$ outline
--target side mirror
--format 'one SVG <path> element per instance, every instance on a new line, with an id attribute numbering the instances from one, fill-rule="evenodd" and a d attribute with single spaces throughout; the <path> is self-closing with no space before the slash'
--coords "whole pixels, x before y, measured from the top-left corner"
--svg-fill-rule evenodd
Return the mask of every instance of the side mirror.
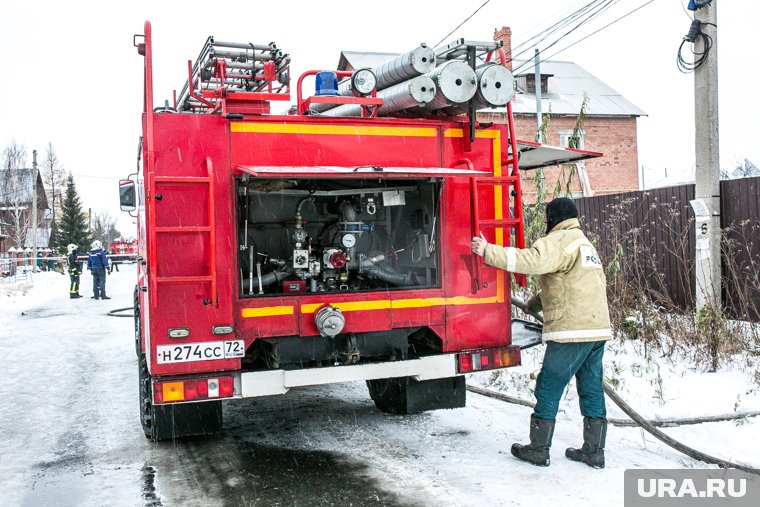
<path id="1" fill-rule="evenodd" d="M 127 179 L 119 181 L 120 210 L 130 212 L 136 210 L 136 194 L 134 181 Z"/>

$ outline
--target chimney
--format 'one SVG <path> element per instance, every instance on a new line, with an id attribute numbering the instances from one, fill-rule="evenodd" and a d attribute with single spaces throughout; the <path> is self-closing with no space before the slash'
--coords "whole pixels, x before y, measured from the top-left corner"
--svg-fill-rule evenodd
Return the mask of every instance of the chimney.
<path id="1" fill-rule="evenodd" d="M 493 36 L 493 41 L 501 41 L 503 44 L 503 48 L 504 54 L 507 60 L 506 65 L 510 72 L 512 71 L 512 63 L 511 40 L 511 29 L 508 27 L 502 27 L 501 31 L 496 28 Z"/>

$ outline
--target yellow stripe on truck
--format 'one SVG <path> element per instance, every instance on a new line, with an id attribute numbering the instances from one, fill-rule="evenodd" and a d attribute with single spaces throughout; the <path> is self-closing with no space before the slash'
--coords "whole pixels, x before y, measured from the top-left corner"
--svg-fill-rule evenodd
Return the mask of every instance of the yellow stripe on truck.
<path id="1" fill-rule="evenodd" d="M 271 123 L 232 122 L 231 127 L 231 133 L 264 133 L 287 134 L 309 134 L 332 135 L 379 136 L 412 137 L 435 137 L 438 133 L 437 129 L 428 127 L 394 127 L 372 126 L 326 125 L 310 125 L 291 123 L 281 124 Z"/>
<path id="2" fill-rule="evenodd" d="M 404 299 L 396 300 L 382 300 L 328 303 L 344 312 L 396 309 L 421 308 L 427 307 L 503 303 L 503 297 L 471 298 L 464 296 L 456 296 L 448 298 Z M 278 306 L 274 307 L 248 308 L 242 310 L 242 317 L 247 318 L 276 316 L 281 315 L 290 315 L 295 311 L 293 306 Z M 302 304 L 301 309 L 301 314 L 311 314 L 326 303 Z"/>
<path id="3" fill-rule="evenodd" d="M 276 306 L 272 307 L 248 308 L 243 309 L 241 313 L 243 318 L 262 317 L 288 315 L 293 315 L 295 310 L 294 306 Z"/>

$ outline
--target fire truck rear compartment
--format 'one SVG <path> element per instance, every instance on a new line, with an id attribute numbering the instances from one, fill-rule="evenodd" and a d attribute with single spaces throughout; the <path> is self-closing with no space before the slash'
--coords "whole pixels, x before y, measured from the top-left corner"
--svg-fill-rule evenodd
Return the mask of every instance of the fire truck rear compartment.
<path id="1" fill-rule="evenodd" d="M 361 292 L 440 287 L 439 257 L 435 241 L 439 236 L 439 203 L 441 183 L 439 179 L 283 179 L 245 178 L 238 180 L 237 191 L 239 291 L 241 297 L 280 296 L 287 294 Z"/>

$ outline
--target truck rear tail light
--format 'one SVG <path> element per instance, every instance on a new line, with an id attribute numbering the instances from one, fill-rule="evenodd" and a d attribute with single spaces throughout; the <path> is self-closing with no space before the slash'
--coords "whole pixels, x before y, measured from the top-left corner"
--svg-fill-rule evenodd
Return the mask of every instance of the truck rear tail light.
<path id="1" fill-rule="evenodd" d="M 232 397 L 234 390 L 233 377 L 220 377 L 219 380 L 219 387 L 220 397 Z"/>
<path id="2" fill-rule="evenodd" d="M 231 397 L 234 395 L 234 384 L 232 376 L 225 376 L 214 378 L 186 379 L 178 381 L 154 381 L 153 386 L 153 400 L 155 404 Z"/>
<path id="3" fill-rule="evenodd" d="M 520 349 L 517 347 L 502 347 L 504 348 L 484 349 L 459 353 L 457 356 L 458 362 L 458 373 L 465 373 L 503 368 L 520 364 Z"/>

